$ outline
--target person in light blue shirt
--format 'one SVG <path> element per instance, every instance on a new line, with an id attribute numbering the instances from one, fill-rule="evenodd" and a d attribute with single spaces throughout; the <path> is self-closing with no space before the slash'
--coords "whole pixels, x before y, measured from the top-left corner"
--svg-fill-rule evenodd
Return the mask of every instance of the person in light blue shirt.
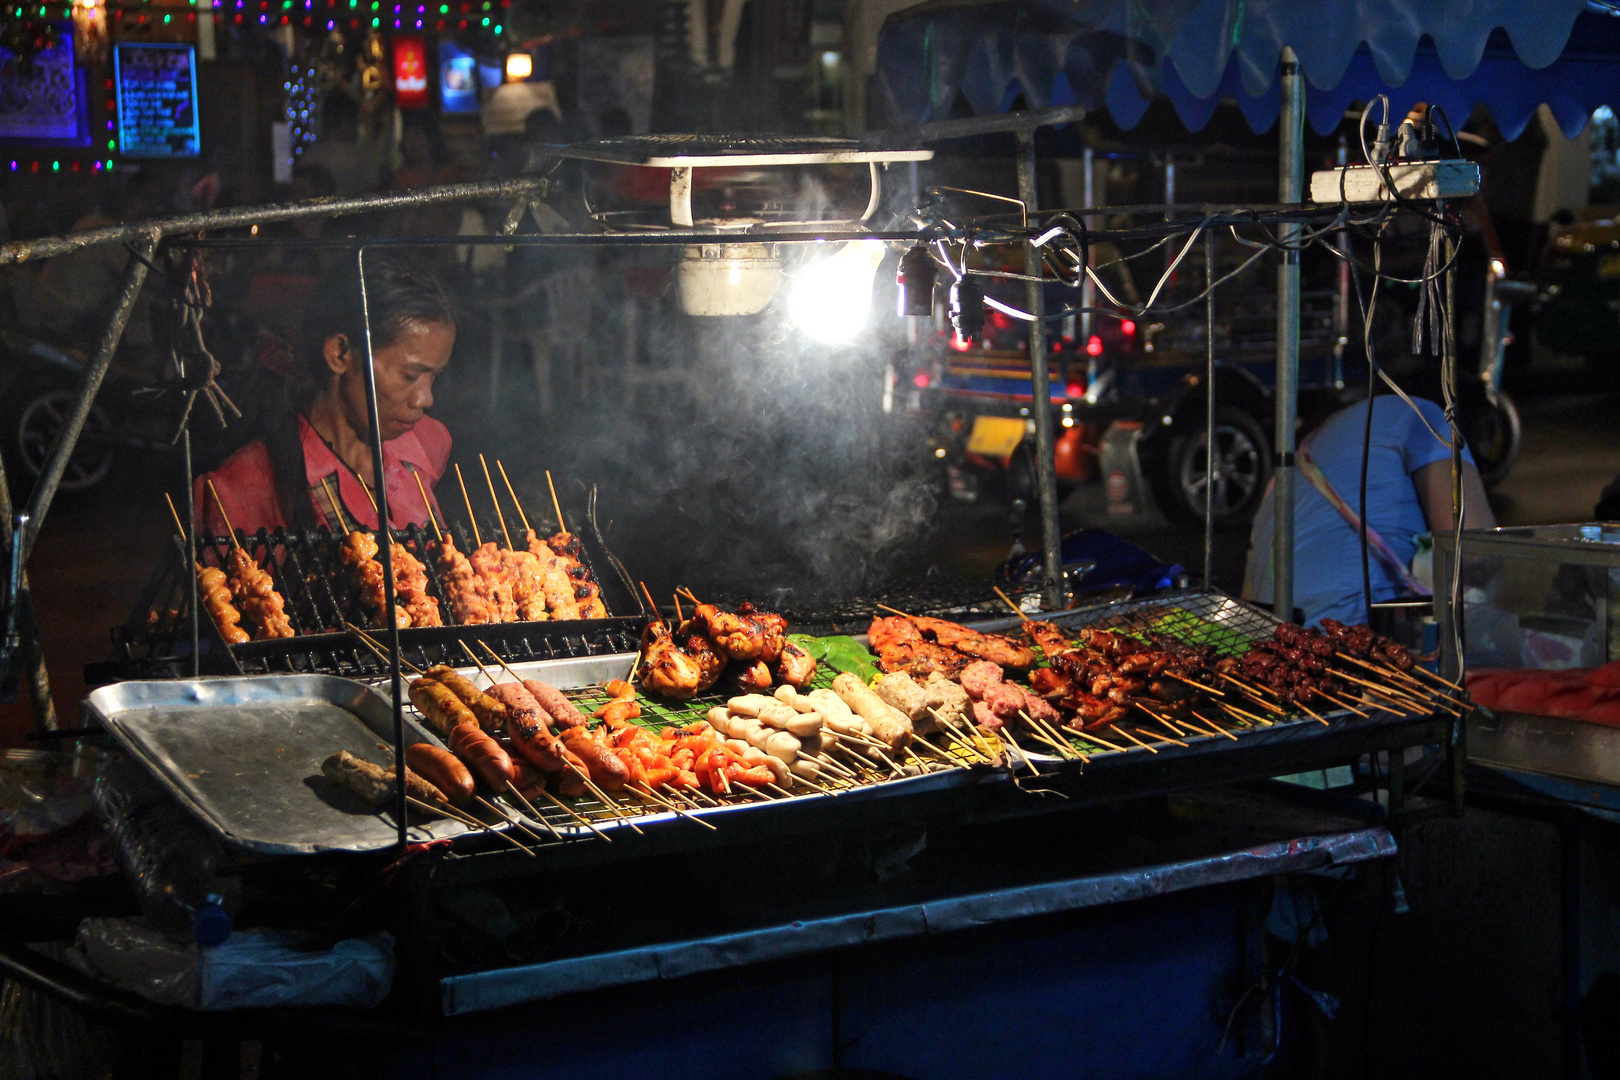
<path id="1" fill-rule="evenodd" d="M 1441 407 L 1424 398 L 1413 399 L 1422 416 L 1397 396 L 1387 394 L 1374 397 L 1366 498 L 1369 539 L 1369 570 L 1374 603 L 1413 593 L 1408 571 L 1420 534 L 1452 527 L 1451 452 L 1431 431 L 1450 435 Z M 1302 441 L 1295 487 L 1295 607 L 1303 610 L 1306 626 L 1329 617 L 1348 624 L 1367 623 L 1358 522 L 1360 473 L 1367 401 L 1337 411 Z M 1275 491 L 1268 488 L 1254 519 L 1243 597 L 1269 607 L 1273 595 Z M 1471 454 L 1464 450 L 1463 479 L 1466 528 L 1491 528 L 1496 524 Z M 1310 479 L 1313 463 L 1326 492 Z"/>

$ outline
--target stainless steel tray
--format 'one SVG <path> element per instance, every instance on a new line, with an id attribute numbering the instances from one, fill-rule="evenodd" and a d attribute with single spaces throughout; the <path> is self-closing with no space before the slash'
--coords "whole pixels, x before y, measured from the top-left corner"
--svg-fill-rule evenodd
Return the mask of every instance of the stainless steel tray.
<path id="1" fill-rule="evenodd" d="M 1575 720 L 1479 709 L 1469 714 L 1467 732 L 1468 757 L 1473 762 L 1564 778 L 1620 786 L 1620 729 Z"/>
<path id="2" fill-rule="evenodd" d="M 335 789 L 321 774 L 321 762 L 339 749 L 384 766 L 392 760 L 392 709 L 389 701 L 361 683 L 327 675 L 281 675 L 119 683 L 98 689 L 87 698 L 86 709 L 186 807 L 229 844 L 252 851 L 274 854 L 380 850 L 397 843 L 397 827 L 392 813 L 372 807 L 352 792 Z M 413 825 L 408 835 L 419 841 L 456 837 L 472 830 L 458 822 L 439 820 Z M 433 741 L 409 713 L 406 722 L 406 743 Z"/>

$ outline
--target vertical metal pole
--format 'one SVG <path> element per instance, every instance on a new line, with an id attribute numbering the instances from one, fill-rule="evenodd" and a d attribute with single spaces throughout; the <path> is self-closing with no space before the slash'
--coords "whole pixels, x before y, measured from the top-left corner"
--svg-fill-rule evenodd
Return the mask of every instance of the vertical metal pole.
<path id="1" fill-rule="evenodd" d="M 1026 284 L 1026 307 L 1035 318 L 1030 325 L 1028 346 L 1032 373 L 1032 414 L 1035 425 L 1035 459 L 1045 572 L 1044 605 L 1052 610 L 1067 605 L 1061 570 L 1061 539 L 1055 470 L 1053 421 L 1045 328 L 1043 285 L 1033 281 Z M 1019 196 L 1030 212 L 1037 208 L 1036 160 L 1033 129 L 1018 130 L 1017 172 Z M 1038 249 L 1027 243 L 1024 255 L 1024 273 L 1034 277 L 1041 273 L 1042 264 Z"/>
<path id="2" fill-rule="evenodd" d="M 1299 252 L 1287 251 L 1278 270 L 1275 414 L 1275 457 L 1274 614 L 1285 620 L 1292 620 L 1294 609 L 1294 546 L 1295 430 L 1297 422 L 1300 308 L 1300 279 Z M 1279 118 L 1279 202 L 1293 204 L 1302 201 L 1304 88 L 1297 57 L 1292 48 L 1284 47 L 1281 57 L 1281 106 Z M 1287 244 L 1298 240 L 1299 225 L 1286 223 L 1279 228 L 1280 239 Z"/>
<path id="3" fill-rule="evenodd" d="M 1348 344 L 1351 285 L 1351 266 L 1348 258 L 1351 241 L 1348 229 L 1338 232 L 1338 247 L 1346 257 L 1338 260 L 1338 292 L 1335 310 L 1335 333 L 1333 383 L 1336 390 L 1344 390 L 1344 358 Z M 1345 167 L 1348 161 L 1348 140 L 1341 134 L 1338 145 L 1336 160 L 1339 167 Z"/>
<path id="4" fill-rule="evenodd" d="M 1167 154 L 1164 161 L 1164 202 L 1167 207 L 1173 207 L 1176 203 L 1176 164 L 1172 155 Z M 1174 263 L 1178 251 L 1177 244 L 1173 240 L 1165 246 L 1165 264 L 1167 272 Z M 1174 218 L 1173 210 L 1167 210 L 1165 217 L 1167 221 Z"/>
<path id="5" fill-rule="evenodd" d="M 1094 322 L 1093 316 L 1089 309 L 1095 306 L 1095 286 L 1088 275 L 1083 275 L 1081 290 L 1081 306 L 1086 309 L 1081 316 L 1081 327 L 1078 340 L 1082 348 L 1089 344 Z M 1086 209 L 1091 209 L 1095 201 L 1094 168 L 1094 152 L 1088 145 L 1083 151 L 1084 171 L 1084 201 Z M 1091 355 L 1088 349 L 1086 383 L 1088 394 L 1097 380 L 1099 372 L 1099 357 Z M 1091 269 L 1096 261 L 1093 249 L 1088 251 L 1086 270 Z M 1095 226 L 1095 219 L 1089 215 L 1085 218 L 1088 229 Z"/>
<path id="6" fill-rule="evenodd" d="M 373 490 L 378 512 L 378 546 L 384 581 L 385 615 L 387 623 L 393 718 L 394 763 L 396 772 L 396 812 L 398 828 L 398 842 L 402 850 L 407 846 L 407 812 L 403 734 L 402 686 L 400 656 L 400 644 L 392 563 L 390 521 L 376 388 L 372 331 L 364 266 L 364 246 L 356 249 L 356 264 L 364 329 L 364 348 L 362 352 L 369 428 L 368 436 L 373 456 Z"/>
<path id="7" fill-rule="evenodd" d="M 1206 468 L 1204 542 L 1204 566 L 1203 583 L 1206 591 L 1213 589 L 1212 576 L 1216 483 L 1216 456 L 1218 452 L 1216 435 L 1216 364 L 1214 336 L 1215 332 L 1215 299 L 1213 285 L 1216 276 L 1215 263 L 1215 238 L 1212 230 L 1205 230 L 1206 306 Z"/>
<path id="8" fill-rule="evenodd" d="M 136 243 L 124 273 L 120 291 L 95 353 L 86 369 L 74 408 L 52 446 L 46 466 L 39 478 L 27 511 L 30 523 L 22 540 L 25 561 L 42 527 L 68 461 L 82 432 L 97 393 L 108 369 L 147 276 L 149 262 L 156 250 L 158 231 L 154 229 Z"/>
<path id="9" fill-rule="evenodd" d="M 13 656 L 13 662 L 23 665 L 22 678 L 26 680 L 32 709 L 38 730 L 55 730 L 58 726 L 36 618 L 33 611 L 26 569 L 18 569 L 16 594 L 10 598 L 15 609 L 12 621 L 21 637 L 21 656 Z M 27 515 L 15 516 L 3 461 L 0 457 L 0 546 L 5 549 L 9 561 L 17 558 L 18 552 L 12 546 L 24 544 L 27 527 Z"/>
<path id="10" fill-rule="evenodd" d="M 192 449 L 188 414 L 182 436 L 184 474 L 185 478 L 184 501 L 186 510 L 185 531 L 182 539 L 186 548 L 183 557 L 182 571 L 188 581 L 190 643 L 191 641 L 192 677 L 200 676 L 200 596 L 195 563 L 198 546 L 196 542 L 194 485 Z"/>

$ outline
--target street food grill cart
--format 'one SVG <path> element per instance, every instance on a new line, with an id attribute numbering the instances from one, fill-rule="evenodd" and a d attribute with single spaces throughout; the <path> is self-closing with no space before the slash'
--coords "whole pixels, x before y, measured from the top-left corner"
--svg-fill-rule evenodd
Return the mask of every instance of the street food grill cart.
<path id="1" fill-rule="evenodd" d="M 609 608 L 598 627 L 543 622 L 382 631 L 376 640 L 349 627 L 354 602 L 337 587 L 330 535 L 187 538 L 120 639 L 121 674 L 171 677 L 118 682 L 94 694 L 89 710 L 199 820 L 248 854 L 237 871 L 273 888 L 269 912 L 331 931 L 359 923 L 394 931 L 400 965 L 389 1004 L 371 1016 L 324 1015 L 322 1052 L 364 1037 L 373 1063 L 386 1053 L 499 1073 L 503 1056 L 573 1074 L 591 1060 L 610 1073 L 658 1059 L 676 1076 L 863 1065 L 966 1075 L 986 1046 L 1015 1069 L 1072 1049 L 1075 1029 L 1057 1014 L 1034 1026 L 1028 1012 L 1044 993 L 1080 1014 L 1098 993 L 1156 1005 L 1152 1020 L 1119 1023 L 1096 1054 L 1136 1076 L 1213 1061 L 1236 1073 L 1260 1069 L 1279 1039 L 1284 985 L 1260 938 L 1267 879 L 1389 857 L 1394 844 L 1376 802 L 1303 804 L 1272 789 L 1218 787 L 1388 755 L 1388 775 L 1367 775 L 1402 810 L 1404 749 L 1433 745 L 1454 762 L 1460 726 L 1454 712 L 1371 707 L 1239 722 L 1116 743 L 1095 732 L 997 755 L 944 742 L 935 761 L 795 792 L 692 804 L 498 806 L 486 818 L 415 825 L 403 805 L 360 811 L 323 798 L 317 781 L 284 802 L 259 797 L 251 782 L 209 782 L 226 765 L 249 777 L 269 774 L 266 712 L 321 713 L 325 731 L 373 741 L 350 752 L 397 762 L 407 740 L 432 740 L 403 694 L 401 666 L 448 663 L 476 681 L 480 656 L 561 688 L 586 712 L 607 699 L 601 684 L 631 674 L 636 634 L 650 617 L 590 523 L 583 550 Z M 274 643 L 208 641 L 189 563 L 237 542 L 277 565 L 296 635 Z M 14 941 L 4 955 L 10 973 L 92 1012 L 152 1033 L 286 1041 L 291 1020 L 284 1012 L 215 1016 L 154 1010 L 96 986 Z M 1064 626 L 1164 632 L 1230 654 L 1274 633 L 1272 617 L 1215 592 L 1192 592 L 1050 616 Z M 507 235 L 486 242 L 513 245 L 690 244 L 708 234 L 675 229 L 643 235 Z M 146 225 L 124 291 L 131 302 L 163 236 L 223 223 L 208 218 Z M 748 232 L 750 242 L 785 244 L 854 239 L 914 243 L 918 234 L 765 230 Z M 360 838 L 300 835 L 299 814 L 390 822 Z M 698 697 L 677 710 L 646 696 L 643 725 L 694 718 L 723 699 Z M 1331 219 L 1338 209 L 1287 207 L 1227 214 L 1234 221 Z M 973 1010 L 993 1031 L 949 1020 L 954 1010 Z M 392 539 L 424 552 L 427 536 L 407 529 Z M 490 196 L 497 189 L 472 184 L 442 197 Z M 357 256 L 387 241 L 335 241 Z M 497 191 L 522 203 L 533 189 L 515 182 Z M 1166 967 L 1183 998 L 1166 1012 Z M 612 1046 L 604 1049 L 602 1017 L 616 1020 Z M 359 682 L 359 691 L 336 692 L 333 675 Z M 393 544 L 378 547 L 387 581 Z M 333 744 L 289 750 L 324 757 Z M 38 517 L 15 534 L 22 551 Z M 396 626 L 390 589 L 383 624 Z M 670 1065 L 670 1038 L 686 1047 Z"/>

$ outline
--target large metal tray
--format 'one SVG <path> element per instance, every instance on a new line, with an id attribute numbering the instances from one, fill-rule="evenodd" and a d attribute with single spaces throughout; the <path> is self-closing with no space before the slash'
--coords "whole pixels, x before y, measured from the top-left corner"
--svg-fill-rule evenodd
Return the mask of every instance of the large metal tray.
<path id="1" fill-rule="evenodd" d="M 341 749 L 378 765 L 391 762 L 393 716 L 390 702 L 362 683 L 327 675 L 280 675 L 119 683 L 93 691 L 86 701 L 87 713 L 108 730 L 183 805 L 232 846 L 268 854 L 298 854 L 325 851 L 375 852 L 397 843 L 397 826 L 391 813 L 370 806 L 352 792 L 335 789 L 321 774 L 321 761 Z M 453 821 L 440 820 L 412 825 L 410 837 L 419 841 L 455 837 L 471 830 Z M 406 743 L 433 740 L 410 716 L 406 716 Z"/>
<path id="2" fill-rule="evenodd" d="M 1575 720 L 1478 709 L 1468 715 L 1467 742 L 1469 761 L 1520 771 L 1620 787 L 1620 729 Z"/>

